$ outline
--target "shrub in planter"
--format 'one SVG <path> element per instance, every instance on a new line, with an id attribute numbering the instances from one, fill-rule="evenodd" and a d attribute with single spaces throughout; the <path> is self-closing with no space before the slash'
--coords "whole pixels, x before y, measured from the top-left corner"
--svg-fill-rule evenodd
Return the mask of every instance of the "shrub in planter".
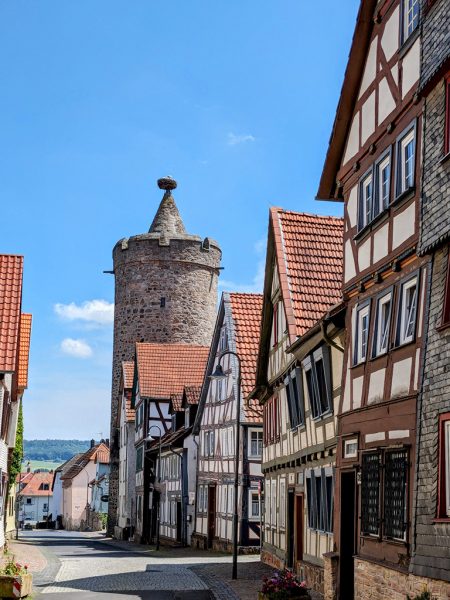
<path id="1" fill-rule="evenodd" d="M 32 576 L 28 571 L 27 565 L 22 565 L 16 562 L 13 556 L 7 558 L 7 562 L 0 568 L 0 598 L 21 598 L 29 595 L 32 591 Z"/>
<path id="2" fill-rule="evenodd" d="M 270 577 L 263 578 L 263 583 L 262 590 L 260 594 L 260 600 L 285 600 L 299 598 L 306 600 L 310 599 L 308 588 L 306 586 L 306 582 L 300 582 L 290 570 L 284 570 L 280 572 L 276 572 Z"/>

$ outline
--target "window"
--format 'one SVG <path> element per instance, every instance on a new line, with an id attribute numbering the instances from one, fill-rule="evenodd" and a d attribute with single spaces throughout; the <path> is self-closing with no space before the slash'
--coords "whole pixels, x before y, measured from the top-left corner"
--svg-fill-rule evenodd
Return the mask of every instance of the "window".
<path id="1" fill-rule="evenodd" d="M 273 333 L 273 346 L 277 345 L 279 341 L 279 305 L 280 305 L 279 301 L 276 301 L 273 305 L 273 329 L 272 327 Z"/>
<path id="2" fill-rule="evenodd" d="M 445 292 L 443 310 L 442 325 L 450 324 L 450 245 L 448 249 L 447 272 L 446 277 Z"/>
<path id="3" fill-rule="evenodd" d="M 280 487 L 279 510 L 279 525 L 282 529 L 286 527 L 286 480 L 281 478 L 280 483 Z"/>
<path id="4" fill-rule="evenodd" d="M 439 416 L 439 486 L 437 514 L 438 518 L 450 518 L 450 413 L 446 413 Z"/>
<path id="5" fill-rule="evenodd" d="M 207 457 L 213 457 L 215 453 L 215 432 L 213 431 L 208 431 L 204 432 L 204 456 Z"/>
<path id="6" fill-rule="evenodd" d="M 305 371 L 306 381 L 311 412 L 313 418 L 316 419 L 322 417 L 332 411 L 332 389 L 331 374 L 330 351 L 328 346 L 324 345 L 317 349 L 304 360 L 302 364 Z"/>
<path id="7" fill-rule="evenodd" d="M 32 503 L 32 499 L 30 498 L 26 498 L 26 503 L 27 505 L 31 505 Z"/>
<path id="8" fill-rule="evenodd" d="M 413 341 L 415 336 L 417 310 L 418 288 L 418 275 L 401 284 L 399 298 L 399 302 L 397 324 L 397 345 L 405 344 Z"/>
<path id="9" fill-rule="evenodd" d="M 272 480 L 271 483 L 271 525 L 276 528 L 277 522 L 277 484 L 276 480 Z"/>
<path id="10" fill-rule="evenodd" d="M 136 453 L 136 472 L 142 471 L 143 469 L 143 446 L 141 446 L 137 448 Z"/>
<path id="11" fill-rule="evenodd" d="M 375 165 L 375 189 L 372 218 L 374 218 L 386 209 L 387 209 L 390 203 L 390 191 L 391 161 L 390 150 L 389 153 L 377 161 Z"/>
<path id="12" fill-rule="evenodd" d="M 223 327 L 221 333 L 220 338 L 220 342 L 219 347 L 221 352 L 224 352 L 228 347 L 228 338 L 227 331 L 225 327 Z"/>
<path id="13" fill-rule="evenodd" d="M 343 454 L 344 458 L 356 458 L 358 454 L 358 440 L 357 438 L 353 438 L 344 441 L 344 450 Z"/>
<path id="14" fill-rule="evenodd" d="M 273 443 L 278 440 L 280 433 L 279 429 L 278 402 L 278 397 L 273 395 L 266 403 L 264 407 L 264 443 L 267 445 Z"/>
<path id="15" fill-rule="evenodd" d="M 373 181 L 372 169 L 370 172 L 366 173 L 360 181 L 359 186 L 358 219 L 358 230 L 362 230 L 369 224 L 372 219 Z"/>
<path id="16" fill-rule="evenodd" d="M 397 141 L 397 158 L 396 156 L 397 174 L 396 197 L 400 197 L 401 195 L 414 187 L 415 179 L 415 126 L 411 126 Z"/>
<path id="17" fill-rule="evenodd" d="M 48 512 L 48 505 L 49 504 L 45 503 L 43 505 L 43 512 Z"/>
<path id="18" fill-rule="evenodd" d="M 384 482 L 384 537 L 388 539 L 406 540 L 407 518 L 407 493 L 408 454 L 406 450 L 402 449 L 401 450 L 389 451 L 385 453 Z"/>
<path id="19" fill-rule="evenodd" d="M 262 457 L 263 441 L 263 434 L 262 430 L 256 430 L 254 429 L 249 431 L 250 437 L 250 456 L 255 457 Z"/>
<path id="20" fill-rule="evenodd" d="M 257 490 L 251 489 L 249 491 L 249 520 L 260 520 L 260 500 L 259 495 Z"/>
<path id="21" fill-rule="evenodd" d="M 372 356 L 374 357 L 382 355 L 388 351 L 392 308 L 392 290 L 377 299 L 373 345 Z"/>
<path id="22" fill-rule="evenodd" d="M 402 0 L 402 42 L 405 42 L 413 32 L 417 29 L 419 22 L 419 0 Z"/>
<path id="23" fill-rule="evenodd" d="M 361 480 L 361 532 L 365 535 L 372 535 L 392 540 L 406 541 L 407 525 L 407 486 L 409 463 L 408 449 L 401 448 L 399 449 L 364 453 L 362 457 Z M 383 493 L 381 502 L 381 489 Z"/>
<path id="24" fill-rule="evenodd" d="M 207 486 L 201 485 L 199 486 L 198 499 L 198 511 L 201 512 L 206 512 L 207 508 Z"/>
<path id="25" fill-rule="evenodd" d="M 328 533 L 332 533 L 333 529 L 333 513 L 334 491 L 334 481 L 332 467 L 310 470 L 306 472 L 306 480 L 308 524 L 309 528 L 315 530 Z"/>
<path id="26" fill-rule="evenodd" d="M 369 330 L 370 304 L 368 301 L 356 307 L 356 321 L 354 341 L 354 357 L 353 364 L 356 365 L 365 361 L 367 357 L 368 336 Z"/>
<path id="27" fill-rule="evenodd" d="M 381 460 L 380 453 L 365 453 L 362 455 L 361 476 L 361 532 L 366 535 L 379 535 L 380 525 L 380 482 Z"/>
<path id="28" fill-rule="evenodd" d="M 297 367 L 292 370 L 284 382 L 286 391 L 287 402 L 290 420 L 290 425 L 292 429 L 304 424 L 305 418 L 303 380 L 301 368 Z"/>

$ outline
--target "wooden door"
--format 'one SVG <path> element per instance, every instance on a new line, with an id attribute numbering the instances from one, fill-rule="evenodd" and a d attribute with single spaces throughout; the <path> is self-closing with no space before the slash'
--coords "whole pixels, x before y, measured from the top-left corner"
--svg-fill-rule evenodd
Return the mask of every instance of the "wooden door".
<path id="1" fill-rule="evenodd" d="M 304 499 L 303 495 L 296 495 L 295 500 L 295 560 L 299 561 L 303 560 L 303 548 L 304 526 Z"/>
<path id="2" fill-rule="evenodd" d="M 354 471 L 341 472 L 340 525 L 340 550 L 339 573 L 339 584 L 338 597 L 343 600 L 354 600 L 354 557 L 356 549 L 356 477 Z"/>
<path id="3" fill-rule="evenodd" d="M 216 486 L 214 485 L 208 487 L 208 548 L 212 548 L 213 539 L 215 538 L 216 510 Z"/>

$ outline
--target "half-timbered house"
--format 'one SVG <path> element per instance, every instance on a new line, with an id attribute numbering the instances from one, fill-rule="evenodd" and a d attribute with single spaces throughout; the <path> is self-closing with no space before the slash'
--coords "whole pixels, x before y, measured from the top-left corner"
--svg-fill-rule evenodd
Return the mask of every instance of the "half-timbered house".
<path id="1" fill-rule="evenodd" d="M 257 294 L 224 293 L 222 297 L 194 428 L 199 445 L 195 532 L 192 537 L 192 544 L 201 548 L 232 551 L 232 518 L 234 510 L 235 450 L 237 415 L 237 399 L 240 394 L 240 432 L 238 504 L 238 546 L 259 548 L 261 519 L 259 485 L 261 479 L 262 437 L 262 411 L 257 401 L 248 399 L 254 380 L 261 318 L 262 296 Z M 242 381 L 241 389 L 237 390 L 238 366 L 236 358 L 231 355 L 225 355 L 220 363 L 228 377 L 224 380 L 210 380 L 210 376 L 215 370 L 223 351 L 233 351 L 240 357 Z"/>
<path id="2" fill-rule="evenodd" d="M 136 484 L 136 530 L 135 537 L 138 541 L 147 542 L 154 538 L 156 532 L 157 514 L 159 510 L 160 491 L 153 489 L 156 473 L 156 463 L 154 457 L 148 456 L 148 445 L 156 438 L 162 437 L 172 429 L 172 416 L 169 411 L 171 397 L 175 394 L 182 394 L 185 387 L 199 387 L 202 383 L 209 351 L 209 347 L 186 344 L 170 344 L 136 343 L 135 371 L 132 398 L 132 405 L 135 410 Z"/>
<path id="3" fill-rule="evenodd" d="M 262 467 L 264 475 L 264 542 L 261 559 L 278 568 L 287 567 L 296 571 L 316 592 L 324 593 L 324 554 L 333 550 L 333 499 L 336 444 L 336 413 L 340 397 L 342 361 L 342 305 L 330 310 L 339 300 L 341 294 L 343 221 L 339 218 L 310 215 L 272 208 L 270 212 L 261 335 L 255 388 L 251 395 L 264 403 L 264 446 Z"/>
<path id="4" fill-rule="evenodd" d="M 338 593 L 340 598 L 391 598 L 398 593 L 407 594 L 408 567 L 411 556 L 417 395 L 420 384 L 425 299 L 428 293 L 429 261 L 417 255 L 420 213 L 419 199 L 422 151 L 422 101 L 418 93 L 421 48 L 419 0 L 362 0 L 335 120 L 317 195 L 319 199 L 343 201 L 345 222 L 343 294 L 347 304 L 343 388 L 338 417 L 338 443 L 335 503 L 335 541 L 337 549 Z"/>
<path id="5" fill-rule="evenodd" d="M 117 521 L 115 528 L 115 537 L 119 539 L 128 539 L 133 533 L 135 525 L 135 441 L 134 436 L 135 412 L 131 406 L 134 371 L 134 361 L 123 361 L 122 366 L 122 372 L 119 387 L 120 400 L 118 410 L 119 456 L 119 487 Z"/>

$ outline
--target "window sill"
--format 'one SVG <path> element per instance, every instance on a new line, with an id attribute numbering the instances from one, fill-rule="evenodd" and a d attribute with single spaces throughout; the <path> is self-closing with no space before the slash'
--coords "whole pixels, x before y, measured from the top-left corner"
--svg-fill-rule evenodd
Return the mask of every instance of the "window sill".
<path id="1" fill-rule="evenodd" d="M 436 328 L 437 331 L 440 332 L 447 331 L 445 330 L 450 329 L 450 322 L 444 322 L 446 323 L 442 323 L 438 326 Z"/>
<path id="2" fill-rule="evenodd" d="M 399 58 L 403 58 L 407 53 L 410 49 L 411 47 L 419 36 L 420 32 L 420 28 L 418 25 L 415 30 L 404 40 L 402 46 L 399 48 L 398 53 Z"/>
<path id="3" fill-rule="evenodd" d="M 415 196 L 416 191 L 416 187 L 415 185 L 410 187 L 401 193 L 391 202 L 390 206 L 395 209 L 398 209 L 401 204 L 402 206 L 403 202 L 405 202 Z"/>
<path id="4" fill-rule="evenodd" d="M 385 208 L 375 217 L 362 229 L 353 237 L 353 240 L 358 242 L 363 240 L 376 228 L 382 223 L 388 219 L 389 212 L 389 208 Z"/>
<path id="5" fill-rule="evenodd" d="M 367 362 L 367 358 L 365 359 L 360 361 L 356 363 L 352 364 L 350 368 L 353 369 L 354 369 L 361 366 L 366 364 Z"/>
<path id="6" fill-rule="evenodd" d="M 384 357 L 388 354 L 388 350 L 386 350 L 381 353 L 370 357 L 369 360 L 371 362 Z"/>
<path id="7" fill-rule="evenodd" d="M 437 524 L 442 523 L 440 524 L 450 523 L 450 517 L 440 517 L 432 520 L 433 524 Z"/>

